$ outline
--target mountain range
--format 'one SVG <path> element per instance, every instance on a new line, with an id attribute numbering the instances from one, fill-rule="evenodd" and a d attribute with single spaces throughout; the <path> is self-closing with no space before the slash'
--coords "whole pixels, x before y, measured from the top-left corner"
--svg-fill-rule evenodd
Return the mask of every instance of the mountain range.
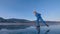
<path id="1" fill-rule="evenodd" d="M 0 23 L 27 23 L 31 21 L 24 19 L 19 19 L 13 18 L 9 19 L 5 19 L 1 17 L 0 18 Z"/>
<path id="2" fill-rule="evenodd" d="M 32 21 L 24 19 L 17 19 L 15 18 L 5 19 L 1 17 L 0 18 L 0 23 L 32 23 L 36 21 Z M 60 21 L 45 21 L 48 23 L 60 23 Z"/>

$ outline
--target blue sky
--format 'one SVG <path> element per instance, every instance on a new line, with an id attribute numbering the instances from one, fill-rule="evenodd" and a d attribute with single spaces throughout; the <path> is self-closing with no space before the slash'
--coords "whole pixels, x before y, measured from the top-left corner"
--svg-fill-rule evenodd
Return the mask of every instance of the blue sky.
<path id="1" fill-rule="evenodd" d="M 37 11 L 37 12 L 41 13 L 41 15 L 44 20 L 55 21 L 60 21 L 60 0 L 0 0 L 0 17 L 7 18 L 5 19 L 9 18 L 13 18 L 24 19 L 32 20 L 36 20 L 36 18 L 33 14 L 33 10 L 36 9 Z"/>

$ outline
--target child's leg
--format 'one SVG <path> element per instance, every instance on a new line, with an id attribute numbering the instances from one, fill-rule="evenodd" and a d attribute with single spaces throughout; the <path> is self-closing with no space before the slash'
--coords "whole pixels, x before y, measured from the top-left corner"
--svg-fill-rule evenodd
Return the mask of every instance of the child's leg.
<path id="1" fill-rule="evenodd" d="M 41 18 L 40 17 L 41 22 L 45 24 L 46 26 L 46 22 Z"/>
<path id="2" fill-rule="evenodd" d="M 38 17 L 36 21 L 36 26 L 40 26 L 39 19 Z"/>
<path id="3" fill-rule="evenodd" d="M 47 26 L 48 26 L 45 21 L 41 18 L 40 19 L 42 22 L 43 23 Z"/>

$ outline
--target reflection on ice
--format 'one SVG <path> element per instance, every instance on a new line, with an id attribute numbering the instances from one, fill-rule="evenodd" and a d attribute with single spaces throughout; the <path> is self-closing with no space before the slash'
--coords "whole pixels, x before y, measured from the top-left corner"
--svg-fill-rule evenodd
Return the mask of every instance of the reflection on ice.
<path id="1" fill-rule="evenodd" d="M 29 27 L 25 29 L 18 29 L 14 30 L 2 29 L 0 30 L 0 34 L 38 34 L 38 32 L 35 26 L 30 26 L 32 27 Z M 42 26 L 40 28 L 40 34 L 60 34 L 60 25 L 51 25 L 50 27 Z"/>

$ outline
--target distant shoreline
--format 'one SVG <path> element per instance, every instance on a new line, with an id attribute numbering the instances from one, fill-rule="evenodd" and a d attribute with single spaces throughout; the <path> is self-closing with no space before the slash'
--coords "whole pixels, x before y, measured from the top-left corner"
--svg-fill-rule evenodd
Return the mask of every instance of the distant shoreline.
<path id="1" fill-rule="evenodd" d="M 26 25 L 31 26 L 36 24 L 33 22 L 29 23 L 0 23 L 0 25 Z M 52 25 L 56 25 L 60 24 L 60 22 L 49 22 L 47 23 L 46 21 L 47 24 Z M 42 23 L 40 23 L 40 25 L 45 25 Z"/>

